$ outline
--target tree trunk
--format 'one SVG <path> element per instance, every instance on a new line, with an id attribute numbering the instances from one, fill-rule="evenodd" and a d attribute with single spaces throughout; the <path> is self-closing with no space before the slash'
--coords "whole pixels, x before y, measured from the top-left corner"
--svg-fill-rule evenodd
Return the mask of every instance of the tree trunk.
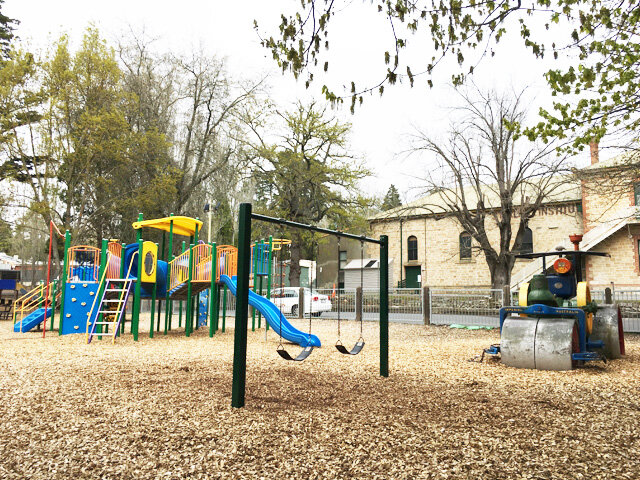
<path id="1" fill-rule="evenodd" d="M 491 289 L 501 289 L 506 285 L 510 285 L 512 267 L 513 269 L 514 260 L 503 255 L 494 260 L 487 257 L 487 263 L 489 267 L 491 278 Z"/>

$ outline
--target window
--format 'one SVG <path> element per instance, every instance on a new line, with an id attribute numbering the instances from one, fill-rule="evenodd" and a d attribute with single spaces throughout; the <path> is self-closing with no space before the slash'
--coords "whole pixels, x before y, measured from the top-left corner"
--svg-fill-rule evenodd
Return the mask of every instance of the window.
<path id="1" fill-rule="evenodd" d="M 640 183 L 634 183 L 633 188 L 634 186 L 634 205 L 636 206 L 640 206 Z"/>
<path id="2" fill-rule="evenodd" d="M 466 232 L 462 232 L 459 237 L 460 259 L 463 260 L 468 260 L 472 258 L 472 238 L 470 234 Z"/>
<path id="3" fill-rule="evenodd" d="M 524 231 L 523 237 L 519 253 L 533 253 L 533 244 L 532 231 L 530 228 L 526 227 Z"/>
<path id="4" fill-rule="evenodd" d="M 410 236 L 407 241 L 408 257 L 408 261 L 413 261 L 418 260 L 418 245 L 417 238 L 414 236 Z"/>
<path id="5" fill-rule="evenodd" d="M 339 251 L 339 269 L 341 270 L 345 268 L 347 263 L 347 251 Z"/>

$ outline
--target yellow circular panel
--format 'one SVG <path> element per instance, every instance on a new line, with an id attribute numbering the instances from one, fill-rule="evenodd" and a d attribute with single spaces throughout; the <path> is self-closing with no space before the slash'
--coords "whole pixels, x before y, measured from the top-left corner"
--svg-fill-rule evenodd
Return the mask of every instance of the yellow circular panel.
<path id="1" fill-rule="evenodd" d="M 588 282 L 579 282 L 577 286 L 577 306 L 582 307 L 588 305 L 591 301 L 590 288 L 589 290 Z"/>
<path id="2" fill-rule="evenodd" d="M 518 298 L 518 305 L 524 307 L 528 306 L 528 301 L 529 283 L 527 282 L 528 283 L 524 283 L 520 286 Z"/>

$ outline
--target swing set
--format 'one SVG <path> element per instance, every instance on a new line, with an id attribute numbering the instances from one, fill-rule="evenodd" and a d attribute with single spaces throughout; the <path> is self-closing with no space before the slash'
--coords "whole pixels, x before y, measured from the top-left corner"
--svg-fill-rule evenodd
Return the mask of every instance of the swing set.
<path id="1" fill-rule="evenodd" d="M 252 220 L 276 224 L 281 228 L 288 227 L 337 236 L 338 240 L 338 253 L 340 249 L 340 239 L 344 237 L 361 241 L 361 263 L 363 263 L 364 251 L 364 243 L 372 243 L 380 246 L 380 311 L 379 328 L 380 350 L 380 376 L 388 377 L 388 236 L 382 235 L 379 240 L 276 218 L 252 213 L 252 204 L 244 203 L 240 205 L 239 228 L 236 306 L 232 393 L 232 407 L 239 408 L 244 407 L 245 401 L 247 341 L 247 321 L 249 300 L 251 245 L 251 228 Z M 364 345 L 362 317 L 360 321 L 360 336 L 353 348 L 349 349 L 342 344 L 340 337 L 340 289 L 338 289 L 338 338 L 335 347 L 341 354 L 356 355 L 362 351 Z M 302 362 L 313 353 L 313 345 L 308 345 L 295 357 L 289 354 L 282 343 L 282 323 L 280 323 L 280 340 L 276 351 L 284 360 Z M 311 335 L 311 319 L 314 313 L 310 307 L 309 316 L 309 335 Z M 317 242 L 315 242 L 313 251 L 317 254 Z M 361 286 L 363 282 L 363 273 L 361 268 Z"/>
<path id="2" fill-rule="evenodd" d="M 342 354 L 349 355 L 356 355 L 360 353 L 364 347 L 365 343 L 363 332 L 363 315 L 360 316 L 360 335 L 355 345 L 350 349 L 343 345 L 341 338 L 341 289 L 338 289 L 337 296 L 338 339 L 335 345 L 336 349 Z M 311 345 L 306 346 L 297 356 L 293 357 L 284 347 L 282 333 L 282 323 L 280 323 L 279 339 L 279 343 L 276 349 L 277 353 L 284 359 L 288 361 L 303 361 L 311 355 L 314 347 Z M 281 250 L 276 261 L 276 274 L 278 274 L 278 266 L 280 278 L 284 278 L 284 265 L 283 250 Z M 311 338 L 312 322 L 312 317 L 317 313 L 313 311 L 313 300 L 308 301 L 309 308 L 308 312 L 309 324 L 308 333 Z M 319 253 L 318 243 L 314 239 L 312 250 L 312 260 L 317 260 Z M 361 265 L 364 265 L 364 240 L 360 239 L 360 247 Z M 340 236 L 337 236 L 337 255 L 338 265 L 340 262 Z M 360 288 L 363 289 L 363 267 L 360 270 Z M 310 294 L 312 300 L 313 298 L 313 281 L 310 284 Z M 282 298 L 280 298 L 280 303 L 279 308 L 283 312 Z M 317 279 L 317 274 L 315 277 L 315 289 L 318 290 Z M 303 303 L 299 298 L 298 304 Z M 281 224 L 281 238 L 283 235 Z"/>

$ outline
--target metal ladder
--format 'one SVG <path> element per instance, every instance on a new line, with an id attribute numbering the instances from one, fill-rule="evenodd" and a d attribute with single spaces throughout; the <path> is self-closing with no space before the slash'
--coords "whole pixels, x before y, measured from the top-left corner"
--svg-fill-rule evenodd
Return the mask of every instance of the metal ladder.
<path id="1" fill-rule="evenodd" d="M 112 343 L 115 343 L 115 338 L 118 334 L 120 324 L 125 312 L 129 296 L 134 279 L 106 279 L 102 296 L 98 305 L 96 320 L 87 331 L 87 344 L 90 343 L 94 336 L 103 337 L 108 336 L 112 336 Z M 96 331 L 97 325 L 106 326 L 105 331 L 101 332 Z M 98 321 L 100 313 L 103 315 L 103 321 Z M 88 321 L 92 314 L 92 310 L 88 315 Z M 113 327 L 113 331 L 109 331 L 109 326 Z"/>

